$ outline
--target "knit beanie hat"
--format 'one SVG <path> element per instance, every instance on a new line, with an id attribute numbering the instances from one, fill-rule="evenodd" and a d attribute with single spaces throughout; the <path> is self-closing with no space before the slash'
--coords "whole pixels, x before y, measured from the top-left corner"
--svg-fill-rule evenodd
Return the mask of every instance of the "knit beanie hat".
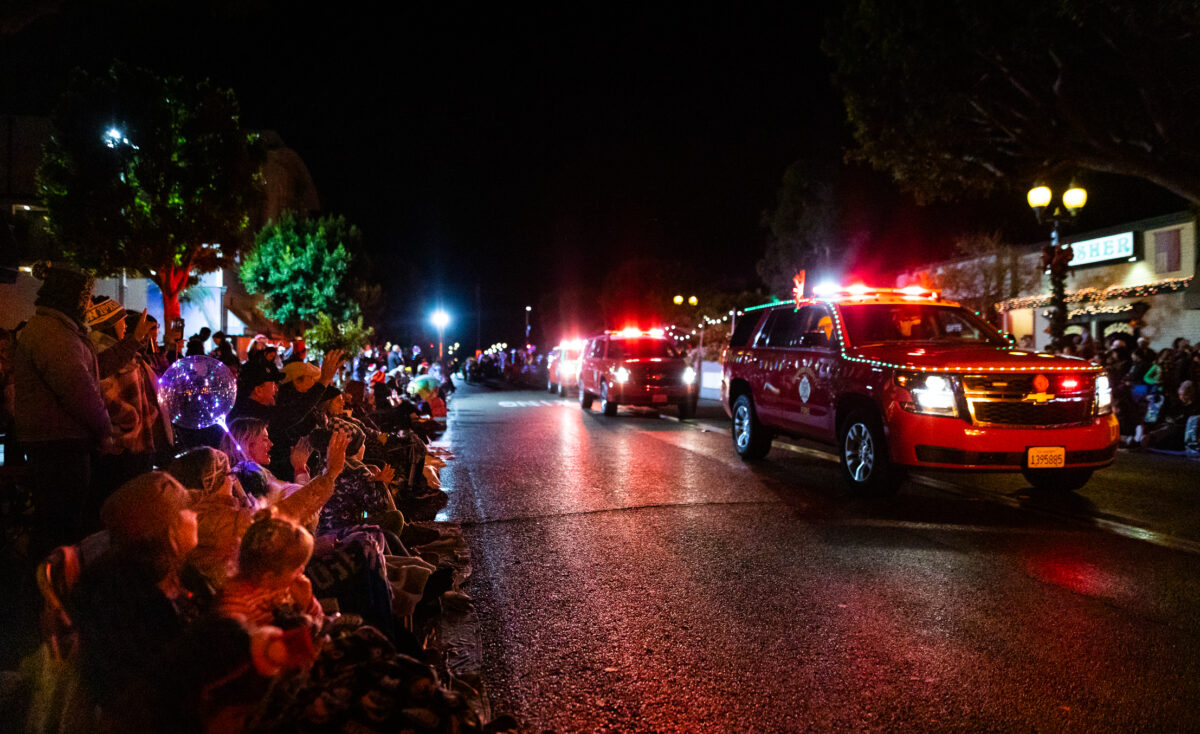
<path id="1" fill-rule="evenodd" d="M 117 322 L 125 318 L 125 309 L 115 300 L 107 296 L 100 295 L 92 297 L 90 306 L 85 313 L 86 325 L 95 330 L 107 330 L 112 328 Z"/>
<path id="2" fill-rule="evenodd" d="M 105 501 L 101 509 L 101 519 L 111 535 L 114 545 L 128 547 L 162 539 L 175 522 L 180 511 L 191 508 L 192 500 L 191 494 L 176 479 L 166 472 L 152 471 L 138 476 L 126 482 Z"/>
<path id="3" fill-rule="evenodd" d="M 91 275 L 61 264 L 35 268 L 34 275 L 42 278 L 43 284 L 39 290 L 34 304 L 58 310 L 81 324 L 85 324 L 85 312 L 90 307 L 94 280 Z"/>

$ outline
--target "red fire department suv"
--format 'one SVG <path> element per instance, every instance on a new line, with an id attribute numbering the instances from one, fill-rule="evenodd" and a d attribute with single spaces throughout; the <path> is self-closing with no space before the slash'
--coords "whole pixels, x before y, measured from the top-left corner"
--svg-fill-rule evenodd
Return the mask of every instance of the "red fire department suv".
<path id="1" fill-rule="evenodd" d="M 603 413 L 608 416 L 616 415 L 619 405 L 635 405 L 655 407 L 677 406 L 681 420 L 694 417 L 699 393 L 699 376 L 672 341 L 659 330 L 643 331 L 629 329 L 622 331 L 605 333 L 589 340 L 583 352 L 579 369 L 578 385 L 581 408 L 588 410 L 596 397 L 600 399 Z"/>
<path id="2" fill-rule="evenodd" d="M 1103 371 L 1084 360 L 1020 350 L 972 311 L 923 289 L 869 289 L 859 286 L 824 292 L 817 297 L 750 308 L 738 320 L 723 359 L 722 399 L 732 422 L 734 448 L 745 460 L 765 457 L 775 433 L 802 437 L 836 445 L 845 478 L 852 488 L 871 494 L 897 490 L 907 468 L 1019 471 L 1037 488 L 1073 490 L 1084 486 L 1094 470 L 1112 463 L 1119 434 L 1111 409 L 1111 390 Z"/>
<path id="3" fill-rule="evenodd" d="M 565 340 L 551 350 L 547 363 L 547 391 L 556 392 L 561 396 L 566 396 L 575 384 L 577 379 L 580 355 L 587 341 L 581 339 Z"/>

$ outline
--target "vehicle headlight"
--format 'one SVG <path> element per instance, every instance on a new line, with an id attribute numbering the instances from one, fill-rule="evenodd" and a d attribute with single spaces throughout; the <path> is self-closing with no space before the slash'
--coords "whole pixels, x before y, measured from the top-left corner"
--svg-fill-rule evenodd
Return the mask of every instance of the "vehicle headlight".
<path id="1" fill-rule="evenodd" d="M 690 366 L 686 366 L 683 372 L 682 379 L 684 384 L 689 385 L 694 384 L 696 377 L 696 372 L 694 368 Z"/>
<path id="2" fill-rule="evenodd" d="M 909 390 L 914 400 L 903 404 L 905 409 L 915 413 L 952 417 L 957 416 L 957 407 L 955 381 L 952 377 L 938 374 L 910 373 L 903 373 L 896 376 L 897 384 Z"/>
<path id="3" fill-rule="evenodd" d="M 1103 415 L 1111 413 L 1112 409 L 1112 393 L 1108 375 L 1098 375 L 1095 380 L 1095 410 L 1097 415 Z"/>
<path id="4" fill-rule="evenodd" d="M 622 366 L 617 368 L 614 372 L 614 379 L 619 384 L 623 384 L 627 382 L 630 376 L 630 373 L 628 369 Z"/>

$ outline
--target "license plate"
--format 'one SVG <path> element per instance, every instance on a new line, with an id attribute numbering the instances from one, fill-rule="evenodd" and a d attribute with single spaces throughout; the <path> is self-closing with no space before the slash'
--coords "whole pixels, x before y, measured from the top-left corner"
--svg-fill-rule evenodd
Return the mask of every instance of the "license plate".
<path id="1" fill-rule="evenodd" d="M 1065 466 L 1065 447 L 1029 447 L 1027 451 L 1026 466 L 1031 469 L 1046 468 L 1061 468 Z"/>
<path id="2" fill-rule="evenodd" d="M 652 396 L 652 403 L 666 403 L 668 399 L 668 396 L 664 394 L 656 394 Z"/>

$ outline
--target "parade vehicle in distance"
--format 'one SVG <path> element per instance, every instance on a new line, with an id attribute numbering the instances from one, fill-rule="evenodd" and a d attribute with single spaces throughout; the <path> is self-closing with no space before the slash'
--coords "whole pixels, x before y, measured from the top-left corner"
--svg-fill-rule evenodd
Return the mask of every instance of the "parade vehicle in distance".
<path id="1" fill-rule="evenodd" d="M 565 340 L 551 350 L 547 363 L 547 391 L 556 393 L 565 397 L 577 382 L 580 356 L 586 343 L 582 338 L 572 340 Z"/>
<path id="2" fill-rule="evenodd" d="M 606 416 L 615 416 L 619 405 L 634 405 L 655 407 L 677 406 L 681 420 L 694 417 L 699 393 L 699 375 L 693 366 L 688 364 L 683 354 L 660 328 L 646 331 L 627 329 L 596 336 L 588 340 L 581 356 L 578 379 L 580 406 L 587 411 L 597 397 Z"/>
<path id="3" fill-rule="evenodd" d="M 973 312 L 924 288 L 875 289 L 860 286 L 816 289 L 814 296 L 747 309 L 738 319 L 723 357 L 722 401 L 731 420 L 735 451 L 746 460 L 765 457 L 776 434 L 800 437 L 836 446 L 845 479 L 854 490 L 876 494 L 895 492 L 909 468 L 1020 472 L 1036 488 L 1068 491 L 1083 487 L 1095 470 L 1113 463 L 1119 438 L 1109 382 L 1102 369 L 1084 360 L 1016 349 L 1011 340 Z"/>

